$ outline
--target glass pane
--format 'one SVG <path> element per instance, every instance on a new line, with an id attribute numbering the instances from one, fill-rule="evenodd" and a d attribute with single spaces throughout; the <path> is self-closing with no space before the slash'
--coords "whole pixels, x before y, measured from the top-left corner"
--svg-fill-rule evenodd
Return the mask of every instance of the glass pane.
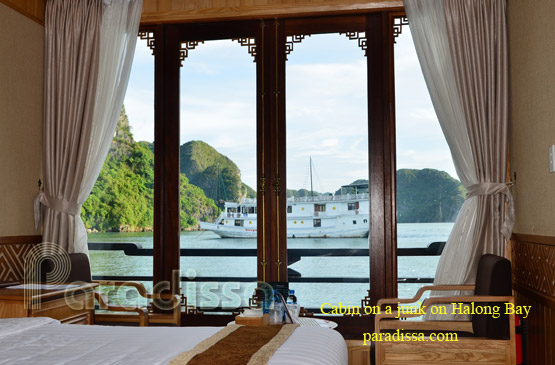
<path id="1" fill-rule="evenodd" d="M 209 250 L 219 249 L 237 253 L 236 249 L 256 249 L 257 221 L 256 186 L 256 66 L 248 48 L 237 41 L 227 40 L 205 42 L 190 50 L 181 70 L 181 148 L 180 152 L 181 180 L 181 224 L 184 231 L 181 236 L 181 248 Z M 222 306 L 233 308 L 247 304 L 256 284 L 256 256 L 200 256 L 186 255 L 181 258 L 182 285 L 189 304 L 208 310 Z M 202 279 L 210 278 L 209 282 Z"/>
<path id="2" fill-rule="evenodd" d="M 335 34 L 311 35 L 295 45 L 286 63 L 287 127 L 287 179 L 288 195 L 287 222 L 290 289 L 294 289 L 300 305 L 320 312 L 323 303 L 359 306 L 369 287 L 369 247 L 368 240 L 369 218 L 368 187 L 367 74 L 366 59 L 356 40 L 349 40 L 345 35 Z M 296 258 L 296 249 L 310 249 L 309 253 L 304 252 Z M 356 257 L 345 256 L 347 251 L 362 254 Z M 336 249 L 347 249 L 340 253 Z"/>
<path id="3" fill-rule="evenodd" d="M 424 282 L 403 283 L 403 281 L 416 281 L 423 278 L 430 280 L 435 276 L 439 256 L 402 256 L 402 248 L 425 248 L 433 242 L 445 242 L 450 234 L 456 217 L 464 199 L 464 190 L 458 180 L 448 147 L 436 116 L 422 73 L 408 26 L 404 26 L 402 34 L 396 39 L 395 50 L 395 73 L 397 172 L 397 227 L 399 255 L 398 260 L 398 275 L 400 282 L 398 286 L 399 297 L 412 297 L 420 286 L 429 285 Z"/>
<path id="4" fill-rule="evenodd" d="M 95 243 L 130 243 L 131 247 L 152 248 L 154 162 L 153 142 L 154 138 L 154 58 L 146 40 L 138 39 L 128 88 L 124 102 L 124 107 L 120 116 L 117 129 L 108 155 L 91 194 L 83 206 L 82 217 L 89 234 L 90 257 L 93 279 L 120 276 L 125 276 L 144 283 L 150 291 L 152 287 L 152 256 L 127 256 L 121 248 L 116 249 L 114 245 L 100 249 Z M 110 301 L 131 304 L 146 304 L 132 290 L 128 293 L 124 289 L 115 291 L 104 287 L 102 289 L 110 292 Z"/>

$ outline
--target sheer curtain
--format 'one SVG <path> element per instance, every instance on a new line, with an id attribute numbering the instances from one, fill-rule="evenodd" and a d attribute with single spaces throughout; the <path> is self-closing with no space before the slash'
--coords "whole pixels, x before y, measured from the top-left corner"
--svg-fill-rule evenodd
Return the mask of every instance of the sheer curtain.
<path id="1" fill-rule="evenodd" d="M 134 53 L 140 19 L 142 0 L 52 0 L 47 2 L 46 15 L 45 95 L 44 162 L 44 188 L 35 201 L 35 214 L 36 224 L 43 216 L 43 241 L 57 243 L 69 252 L 88 252 L 86 231 L 80 216 L 81 206 L 90 194 L 106 157 L 117 123 L 117 118 L 122 107 Z"/>
<path id="2" fill-rule="evenodd" d="M 403 0 L 418 56 L 437 116 L 451 151 L 454 164 L 460 180 L 467 190 L 467 197 L 460 211 L 439 262 L 434 284 L 474 284 L 478 259 L 482 254 L 489 253 L 504 255 L 505 241 L 510 237 L 513 221 L 512 198 L 505 181 L 507 161 L 508 115 L 508 103 L 506 17 L 506 0 Z M 506 212 L 506 201 L 510 208 Z"/>

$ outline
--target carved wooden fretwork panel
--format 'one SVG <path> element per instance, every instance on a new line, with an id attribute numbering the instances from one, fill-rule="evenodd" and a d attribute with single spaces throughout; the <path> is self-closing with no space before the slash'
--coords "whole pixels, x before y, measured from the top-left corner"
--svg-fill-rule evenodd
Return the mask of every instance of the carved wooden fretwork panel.
<path id="1" fill-rule="evenodd" d="M 351 40 L 357 40 L 358 42 L 358 46 L 365 52 L 365 56 L 367 56 L 367 40 L 365 32 L 348 32 L 344 33 L 339 33 L 346 36 Z"/>
<path id="2" fill-rule="evenodd" d="M 396 43 L 396 39 L 402 32 L 403 25 L 404 26 L 409 25 L 409 22 L 407 17 L 396 17 L 392 19 L 394 23 L 393 26 L 393 35 L 394 43 Z"/>
<path id="3" fill-rule="evenodd" d="M 182 295 L 182 307 L 186 308 L 185 309 L 185 314 L 190 315 L 202 315 L 205 313 L 201 311 L 193 305 L 188 305 L 187 297 L 183 297 Z"/>
<path id="4" fill-rule="evenodd" d="M 555 246 L 538 244 L 529 242 L 517 241 L 513 248 L 513 280 L 518 283 L 536 290 L 548 296 L 555 297 Z"/>
<path id="5" fill-rule="evenodd" d="M 260 298 L 258 293 L 255 291 L 248 301 L 249 304 L 248 307 L 239 307 L 235 309 L 237 310 L 232 311 L 232 315 L 235 316 L 240 314 L 244 312 L 245 309 L 254 308 L 261 308 L 262 304 L 261 298 Z"/>
<path id="6" fill-rule="evenodd" d="M 365 307 L 369 307 L 371 306 L 370 301 L 370 290 L 367 290 L 368 295 L 364 297 L 361 301 L 361 305 L 358 309 L 359 313 L 358 313 L 353 309 L 357 307 L 355 307 L 354 306 L 352 310 L 345 311 L 347 312 L 342 315 L 345 317 L 360 317 L 364 315 L 364 309 Z"/>
<path id="7" fill-rule="evenodd" d="M 183 66 L 183 61 L 188 57 L 189 51 L 195 49 L 201 42 L 203 45 L 204 41 L 202 40 L 198 41 L 189 41 L 181 43 L 180 50 L 180 66 Z"/>
<path id="8" fill-rule="evenodd" d="M 301 43 L 307 36 L 310 37 L 310 34 L 300 34 L 302 35 L 297 35 L 287 36 L 285 46 L 286 61 L 288 59 L 287 55 L 291 54 L 294 48 L 294 44 L 297 43 Z"/>
<path id="9" fill-rule="evenodd" d="M 256 58 L 257 50 L 255 39 L 255 38 L 250 37 L 252 38 L 233 38 L 232 41 L 236 41 L 242 46 L 246 46 L 249 54 L 253 57 L 253 62 L 256 62 Z"/>
<path id="10" fill-rule="evenodd" d="M 249 298 L 249 308 L 260 307 L 261 305 L 261 301 L 256 292 Z"/>
<path id="11" fill-rule="evenodd" d="M 26 258 L 30 251 L 34 246 L 31 244 L 9 244 L 5 245 L 0 245 L 0 281 L 23 281 L 24 277 L 24 263 Z"/>
<path id="12" fill-rule="evenodd" d="M 147 45 L 152 51 L 152 55 L 154 55 L 155 44 L 154 33 L 153 31 L 140 31 L 139 34 L 138 34 L 141 40 L 145 40 L 147 41 Z"/>

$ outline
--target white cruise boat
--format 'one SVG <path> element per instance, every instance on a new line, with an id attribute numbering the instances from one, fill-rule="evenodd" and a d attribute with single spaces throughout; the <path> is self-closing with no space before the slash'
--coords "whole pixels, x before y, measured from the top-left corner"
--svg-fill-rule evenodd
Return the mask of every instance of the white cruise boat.
<path id="1" fill-rule="evenodd" d="M 292 238 L 352 238 L 369 236 L 369 193 L 363 193 L 342 195 L 303 197 L 292 197 L 287 199 L 287 237 Z M 240 203 L 226 202 L 223 211 L 214 223 L 200 222 L 200 228 L 214 232 L 224 238 L 255 238 L 257 234 L 257 208 L 256 199 L 243 199 Z"/>

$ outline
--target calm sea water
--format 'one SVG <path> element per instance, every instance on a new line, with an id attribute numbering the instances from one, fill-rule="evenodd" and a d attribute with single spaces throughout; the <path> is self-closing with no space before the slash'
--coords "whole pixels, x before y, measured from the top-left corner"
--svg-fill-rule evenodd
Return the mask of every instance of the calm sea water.
<path id="1" fill-rule="evenodd" d="M 191 304 L 206 308 L 222 306 L 233 307 L 248 305 L 248 300 L 256 286 L 256 282 L 244 283 L 232 282 L 208 283 L 196 282 L 184 279 L 181 286 Z M 295 290 L 299 303 L 305 307 L 318 308 L 324 303 L 351 305 L 360 305 L 360 300 L 367 295 L 369 284 L 330 283 L 291 283 L 290 288 Z M 181 276 L 191 279 L 202 276 L 235 277 L 256 277 L 256 257 L 182 257 L 180 262 L 181 266 Z M 304 257 L 290 267 L 306 277 L 369 278 L 369 257 Z M 90 251 L 93 275 L 152 275 L 152 257 L 128 257 L 121 251 Z M 398 248 L 425 247 L 433 241 L 446 241 L 454 223 L 398 224 Z M 256 239 L 223 239 L 211 232 L 181 232 L 181 248 L 256 248 Z M 398 277 L 434 277 L 439 257 L 398 257 Z M 288 239 L 288 248 L 368 248 L 368 239 L 328 239 Z M 131 242 L 141 244 L 143 248 L 152 248 L 153 244 L 152 233 L 89 233 L 89 242 Z M 398 284 L 399 297 L 412 297 L 420 284 Z M 134 296 L 126 293 L 118 293 L 119 298 L 125 297 L 128 303 L 136 300 Z M 145 283 L 150 289 L 153 283 Z"/>

